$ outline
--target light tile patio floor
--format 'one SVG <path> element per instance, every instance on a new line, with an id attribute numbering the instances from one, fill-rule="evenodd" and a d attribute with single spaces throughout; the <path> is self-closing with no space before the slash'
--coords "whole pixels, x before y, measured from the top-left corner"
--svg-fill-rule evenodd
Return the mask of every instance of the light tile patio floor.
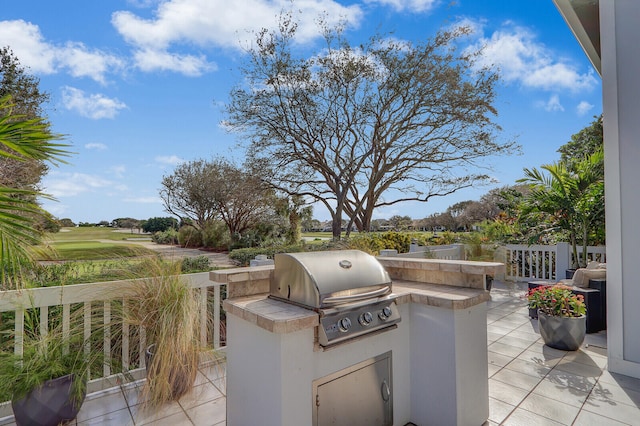
<path id="1" fill-rule="evenodd" d="M 530 320 L 524 299 L 526 283 L 504 283 L 496 282 L 492 290 L 487 317 L 490 425 L 573 425 L 577 426 L 604 425 L 640 425 L 640 380 L 606 371 L 606 332 L 588 334 L 584 344 L 578 351 L 572 352 L 558 350 L 545 346 L 539 334 L 537 320 Z"/>
<path id="2" fill-rule="evenodd" d="M 607 372 L 606 336 L 604 332 L 588 335 L 582 348 L 574 353 L 547 348 L 542 342 L 537 327 L 537 320 L 530 320 L 523 297 L 525 293 L 523 284 L 494 282 L 487 317 L 488 344 L 489 402 L 490 413 L 487 425 L 572 425 L 577 426 L 640 425 L 640 380 Z M 138 382 L 89 395 L 73 425 L 175 425 L 218 426 L 226 424 L 226 373 L 224 365 L 201 367 L 193 394 L 156 411 L 143 410 L 138 400 Z M 0 419 L 0 424 L 12 424 L 12 418 Z"/>

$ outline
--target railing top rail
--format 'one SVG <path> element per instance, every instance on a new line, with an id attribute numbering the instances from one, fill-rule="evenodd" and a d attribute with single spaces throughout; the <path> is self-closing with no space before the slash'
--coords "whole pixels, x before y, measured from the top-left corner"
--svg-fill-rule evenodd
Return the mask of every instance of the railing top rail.
<path id="1" fill-rule="evenodd" d="M 508 250 L 518 250 L 541 251 L 555 251 L 557 246 L 553 245 L 537 245 L 515 244 L 508 244 L 504 246 Z"/>
<path id="2" fill-rule="evenodd" d="M 26 308 L 38 307 L 95 301 L 102 301 L 126 296 L 126 290 L 131 288 L 131 282 L 136 280 L 120 280 L 112 281 L 61 286 L 35 288 L 29 289 L 4 291 L 0 292 L 0 312 L 11 311 L 21 307 Z M 209 281 L 209 272 L 181 275 L 188 281 L 192 288 L 216 287 L 224 284 Z M 138 280 L 145 280 L 149 278 L 142 278 Z"/>

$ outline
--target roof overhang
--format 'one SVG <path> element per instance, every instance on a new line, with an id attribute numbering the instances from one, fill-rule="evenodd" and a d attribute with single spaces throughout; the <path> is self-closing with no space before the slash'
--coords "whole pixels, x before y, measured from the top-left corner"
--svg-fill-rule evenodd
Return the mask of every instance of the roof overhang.
<path id="1" fill-rule="evenodd" d="M 556 6 L 567 23 L 598 73 L 601 74 L 600 28 L 599 13 L 599 0 L 553 0 Z"/>

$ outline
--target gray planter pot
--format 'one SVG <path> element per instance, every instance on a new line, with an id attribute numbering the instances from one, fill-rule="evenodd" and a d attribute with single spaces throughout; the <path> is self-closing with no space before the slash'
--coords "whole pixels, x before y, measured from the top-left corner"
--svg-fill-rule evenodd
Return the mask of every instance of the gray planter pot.
<path id="1" fill-rule="evenodd" d="M 73 420 L 77 416 L 86 395 L 86 386 L 79 402 L 74 400 L 71 395 L 73 383 L 77 379 L 75 375 L 70 374 L 54 379 L 48 380 L 22 398 L 17 400 L 12 400 L 12 406 L 15 418 L 16 424 L 20 426 L 24 425 L 53 426 Z"/>
<path id="2" fill-rule="evenodd" d="M 538 316 L 540 333 L 546 345 L 557 349 L 573 351 L 579 349 L 584 340 L 586 332 L 586 314 L 579 317 L 566 317 L 550 316 L 538 311 Z"/>

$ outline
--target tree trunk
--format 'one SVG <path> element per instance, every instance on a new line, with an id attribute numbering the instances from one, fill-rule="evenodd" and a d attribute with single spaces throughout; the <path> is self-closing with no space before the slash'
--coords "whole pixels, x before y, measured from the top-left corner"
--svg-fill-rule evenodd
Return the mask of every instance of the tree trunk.
<path id="1" fill-rule="evenodd" d="M 339 241 L 341 237 L 341 224 L 342 220 L 341 213 L 341 209 L 337 209 L 337 210 L 332 219 L 332 236 L 334 241 Z"/>
<path id="2" fill-rule="evenodd" d="M 587 258 L 588 237 L 588 224 L 584 220 L 583 227 L 583 236 L 582 234 L 583 242 L 582 261 L 582 266 L 586 266 L 588 262 L 587 263 L 588 256 Z"/>
<path id="3" fill-rule="evenodd" d="M 332 235 L 333 241 L 339 241 L 341 238 L 342 212 L 343 214 L 343 202 L 342 198 L 339 194 L 337 197 L 336 207 L 335 211 L 332 216 Z"/>
<path id="4" fill-rule="evenodd" d="M 576 236 L 574 231 L 572 231 L 570 235 L 570 237 L 572 248 L 573 259 L 571 267 L 576 269 L 579 268 L 580 264 L 579 258 L 577 254 L 577 245 Z"/>

